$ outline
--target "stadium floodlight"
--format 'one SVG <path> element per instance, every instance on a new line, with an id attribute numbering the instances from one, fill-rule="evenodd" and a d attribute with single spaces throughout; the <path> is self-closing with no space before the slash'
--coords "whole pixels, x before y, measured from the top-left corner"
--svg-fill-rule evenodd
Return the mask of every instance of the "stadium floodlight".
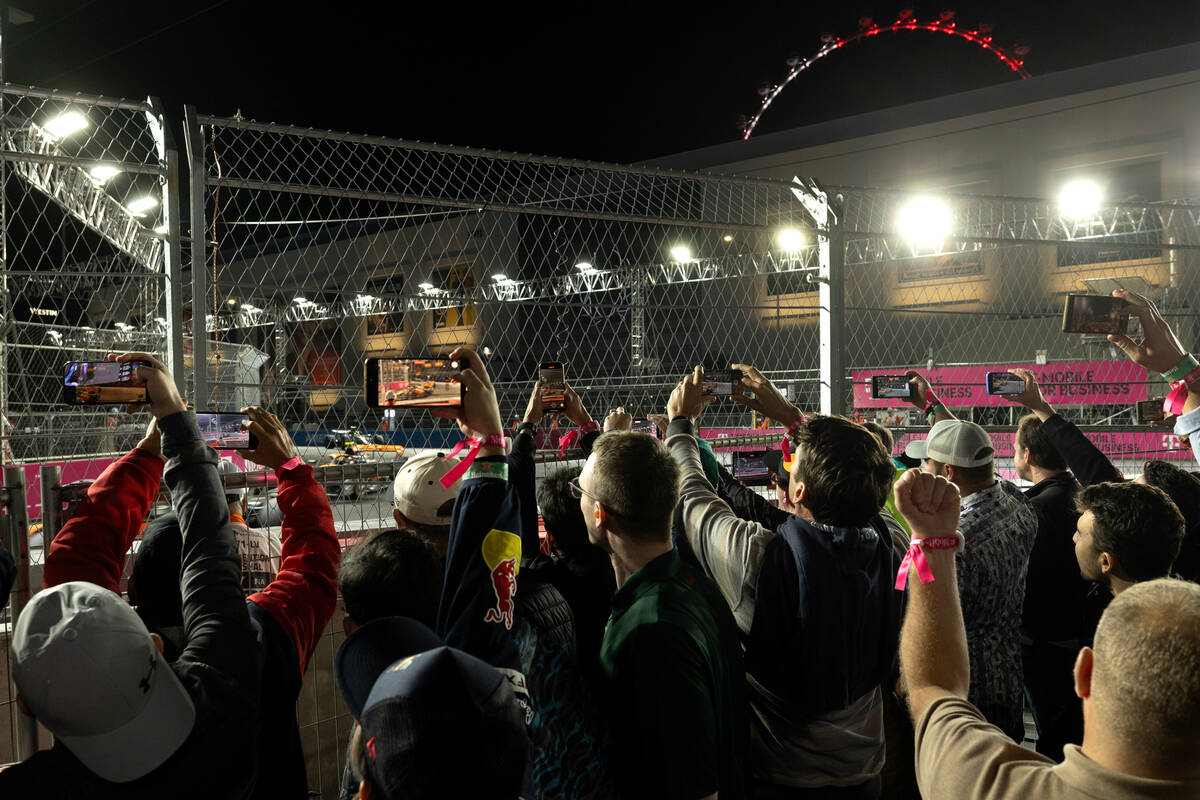
<path id="1" fill-rule="evenodd" d="M 912 199 L 900 209 L 897 221 L 900 234 L 912 244 L 918 246 L 932 246 L 948 238 L 952 229 L 952 212 L 948 205 L 940 199 L 929 196 L 920 196 Z"/>
<path id="2" fill-rule="evenodd" d="M 251 304 L 247 303 L 243 303 L 241 306 L 241 310 L 246 312 L 250 312 L 259 311 L 257 307 Z"/>
<path id="3" fill-rule="evenodd" d="M 496 273 L 491 276 L 493 280 L 500 283 L 506 282 L 508 279 L 506 275 L 502 273 Z"/>
<path id="4" fill-rule="evenodd" d="M 690 248 L 684 245 L 673 246 L 670 252 L 673 259 L 677 262 L 687 262 L 692 260 L 693 258 Z"/>
<path id="5" fill-rule="evenodd" d="M 575 264 L 575 268 L 583 272 L 587 272 L 594 271 L 594 268 L 592 264 L 586 261 L 581 261 Z"/>
<path id="6" fill-rule="evenodd" d="M 780 247 L 786 252 L 794 252 L 799 250 L 804 246 L 805 242 L 804 236 L 799 230 L 792 228 L 785 228 L 778 233 L 777 237 L 777 241 Z"/>
<path id="7" fill-rule="evenodd" d="M 423 282 L 418 284 L 419 288 L 423 290 L 430 290 L 434 288 L 433 284 L 429 282 Z"/>
<path id="8" fill-rule="evenodd" d="M 302 295 L 297 294 L 293 299 L 293 303 L 294 302 L 298 304 L 303 305 L 308 302 L 306 298 Z"/>
<path id="9" fill-rule="evenodd" d="M 127 204 L 126 209 L 131 215 L 139 217 L 146 216 L 149 211 L 157 206 L 159 201 L 152 196 L 147 195 L 134 199 Z"/>
<path id="10" fill-rule="evenodd" d="M 238 304 L 237 303 L 236 299 L 230 298 L 228 299 L 227 299 L 226 303 L 231 306 L 235 306 Z"/>
<path id="11" fill-rule="evenodd" d="M 67 111 L 47 121 L 43 127 L 47 135 L 56 141 L 88 127 L 88 119 L 78 111 Z"/>
<path id="12" fill-rule="evenodd" d="M 168 231 L 168 226 L 166 223 L 162 223 L 154 228 L 154 232 L 157 234 L 166 234 Z"/>
<path id="13" fill-rule="evenodd" d="M 93 167 L 88 171 L 90 176 L 97 184 L 104 184 L 116 176 L 122 173 L 122 170 L 114 166 L 101 164 Z"/>
<path id="14" fill-rule="evenodd" d="M 725 234 L 722 238 L 723 242 L 727 243 L 731 243 L 733 240 L 733 236 L 730 234 Z"/>
<path id="15" fill-rule="evenodd" d="M 1058 198 L 1059 209 L 1063 216 L 1075 220 L 1091 219 L 1098 211 L 1102 203 L 1103 195 L 1101 188 L 1096 182 L 1086 179 L 1076 179 L 1065 184 L 1060 191 Z"/>

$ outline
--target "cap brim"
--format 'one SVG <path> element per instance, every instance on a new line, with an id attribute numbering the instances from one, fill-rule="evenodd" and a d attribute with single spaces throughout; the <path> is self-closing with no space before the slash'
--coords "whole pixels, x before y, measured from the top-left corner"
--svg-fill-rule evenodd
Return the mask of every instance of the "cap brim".
<path id="1" fill-rule="evenodd" d="M 164 763 L 180 748 L 190 735 L 195 721 L 195 708 L 192 700 L 162 654 L 156 652 L 156 665 L 149 699 L 139 716 L 119 728 L 102 734 L 87 736 L 55 735 L 91 772 L 105 780 L 116 783 L 127 783 L 145 776 Z"/>
<path id="2" fill-rule="evenodd" d="M 403 617 L 386 617 L 367 623 L 356 630 L 345 640 L 336 653 L 334 668 L 336 685 L 356 721 L 360 719 L 367 699 L 375 682 L 385 669 L 396 661 L 421 652 L 444 646 L 444 641 L 425 625 L 414 619 Z"/>
<path id="3" fill-rule="evenodd" d="M 921 461 L 925 460 L 927 456 L 927 440 L 923 439 L 909 441 L 904 450 L 904 455 L 909 458 Z"/>

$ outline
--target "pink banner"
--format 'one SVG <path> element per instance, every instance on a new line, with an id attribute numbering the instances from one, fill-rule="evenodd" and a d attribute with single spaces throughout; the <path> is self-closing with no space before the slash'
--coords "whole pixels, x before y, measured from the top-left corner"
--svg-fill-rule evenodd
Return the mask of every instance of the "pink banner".
<path id="1" fill-rule="evenodd" d="M 1111 460 L 1132 461 L 1139 462 L 1150 459 L 1175 460 L 1192 460 L 1193 456 L 1191 449 L 1182 445 L 1178 436 L 1165 429 L 1142 432 L 1105 432 L 1085 431 L 1085 435 Z M 1013 458 L 1012 440 L 1015 433 L 995 433 L 991 434 L 996 458 Z M 925 438 L 926 434 L 905 433 L 896 436 L 896 453 L 902 453 L 905 446 L 911 440 Z"/>
<path id="2" fill-rule="evenodd" d="M 932 385 L 939 398 L 948 406 L 1012 406 L 1011 402 L 1003 397 L 987 394 L 985 373 L 1007 371 L 1015 367 L 1027 369 L 1033 372 L 1047 401 L 1053 405 L 1071 406 L 1096 404 L 1115 405 L 1130 405 L 1148 398 L 1146 369 L 1127 360 L 1091 362 L 1087 361 L 1050 363 L 1046 365 L 1024 364 L 1006 364 L 991 366 L 936 367 L 931 370 L 917 369 Z M 901 375 L 906 371 L 903 367 L 890 370 L 852 370 L 854 407 L 859 408 L 890 408 L 908 406 L 904 400 L 871 397 L 871 377 L 875 375 Z"/>

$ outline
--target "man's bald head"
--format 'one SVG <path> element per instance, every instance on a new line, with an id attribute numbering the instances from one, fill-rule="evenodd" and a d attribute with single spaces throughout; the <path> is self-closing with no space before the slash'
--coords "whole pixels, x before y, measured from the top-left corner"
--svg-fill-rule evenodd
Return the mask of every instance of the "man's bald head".
<path id="1" fill-rule="evenodd" d="M 1159 579 L 1136 584 L 1116 597 L 1104 613 L 1095 634 L 1090 696 L 1097 724 L 1109 730 L 1112 738 L 1128 755 L 1168 773 L 1185 767 L 1192 771 L 1200 746 L 1200 679 L 1200 585 L 1174 579 Z"/>

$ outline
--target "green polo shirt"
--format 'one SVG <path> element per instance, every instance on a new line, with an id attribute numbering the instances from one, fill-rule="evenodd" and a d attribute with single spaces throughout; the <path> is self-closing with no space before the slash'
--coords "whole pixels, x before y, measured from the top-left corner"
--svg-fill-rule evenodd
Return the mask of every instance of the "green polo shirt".
<path id="1" fill-rule="evenodd" d="M 745 797 L 744 756 L 749 738 L 744 672 L 737 630 L 730 610 L 714 584 L 696 568 L 683 562 L 675 549 L 654 559 L 628 579 L 613 597 L 613 609 L 599 654 L 606 683 L 605 697 L 614 746 L 613 761 L 622 797 L 693 800 L 718 792 L 722 800 Z"/>

